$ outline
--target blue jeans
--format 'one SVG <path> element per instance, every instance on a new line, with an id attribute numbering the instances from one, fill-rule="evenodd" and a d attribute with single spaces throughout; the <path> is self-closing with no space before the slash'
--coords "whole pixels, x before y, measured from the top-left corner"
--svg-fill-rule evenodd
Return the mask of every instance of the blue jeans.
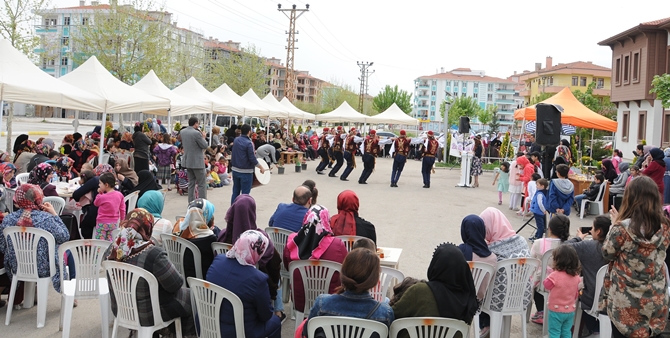
<path id="1" fill-rule="evenodd" d="M 546 218 L 544 214 L 535 214 L 534 212 L 534 216 L 537 230 L 535 236 L 534 236 L 536 239 L 543 238 L 545 233 L 546 223 Z"/>
<path id="2" fill-rule="evenodd" d="M 253 173 L 241 173 L 234 171 L 232 172 L 233 180 L 233 190 L 231 200 L 231 205 L 233 204 L 238 195 L 243 194 L 249 194 L 252 186 L 253 180 Z"/>
<path id="3" fill-rule="evenodd" d="M 392 167 L 391 183 L 393 184 L 397 183 L 402 172 L 404 168 L 404 166 L 407 160 L 407 157 L 403 155 L 397 155 L 394 157 L 394 161 Z"/>
<path id="4" fill-rule="evenodd" d="M 575 202 L 577 206 L 577 208 L 580 208 L 581 210 L 581 204 L 582 200 L 587 196 L 585 194 L 581 194 L 579 195 L 575 195 L 574 198 Z"/>
<path id="5" fill-rule="evenodd" d="M 571 329 L 573 325 L 574 316 L 574 312 L 565 313 L 557 312 L 550 311 L 545 311 L 544 320 L 548 320 L 548 332 L 550 338 L 568 338 L 572 337 Z"/>
<path id="6" fill-rule="evenodd" d="M 280 280 L 278 284 L 276 300 L 274 302 L 274 311 L 277 312 L 283 312 L 284 310 L 283 298 L 281 297 L 283 296 L 281 279 Z"/>

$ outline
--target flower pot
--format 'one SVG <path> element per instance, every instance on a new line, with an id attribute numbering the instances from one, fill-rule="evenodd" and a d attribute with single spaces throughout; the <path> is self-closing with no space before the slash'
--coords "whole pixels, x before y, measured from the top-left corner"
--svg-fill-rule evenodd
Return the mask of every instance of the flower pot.
<path id="1" fill-rule="evenodd" d="M 302 170 L 307 170 L 307 164 L 306 163 L 302 163 Z"/>
<path id="2" fill-rule="evenodd" d="M 295 172 L 301 172 L 302 167 L 298 165 L 296 165 L 295 168 Z"/>
<path id="3" fill-rule="evenodd" d="M 279 175 L 283 175 L 284 173 L 285 168 L 283 167 L 278 167 L 277 170 L 278 168 L 278 173 Z"/>

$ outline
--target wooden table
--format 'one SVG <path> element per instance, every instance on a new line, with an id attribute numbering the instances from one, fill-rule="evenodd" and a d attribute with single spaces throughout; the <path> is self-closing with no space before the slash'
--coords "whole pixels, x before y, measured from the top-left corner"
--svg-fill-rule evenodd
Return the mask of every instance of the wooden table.
<path id="1" fill-rule="evenodd" d="M 304 163 L 303 157 L 304 153 L 303 152 L 295 151 L 290 152 L 286 151 L 280 153 L 280 157 L 284 164 L 294 163 L 295 159 L 297 158 L 297 159 L 300 163 Z"/>
<path id="2" fill-rule="evenodd" d="M 574 187 L 574 195 L 582 194 L 584 190 L 588 190 L 588 189 L 592 181 L 580 179 L 573 176 L 568 179 L 573 183 Z M 605 181 L 606 187 L 604 191 L 603 202 L 603 213 L 607 213 L 609 210 L 609 184 Z"/>
<path id="3" fill-rule="evenodd" d="M 378 247 L 383 250 L 384 254 L 384 258 L 381 258 L 381 265 L 393 268 L 398 270 L 399 265 L 399 261 L 403 248 L 398 248 Z"/>

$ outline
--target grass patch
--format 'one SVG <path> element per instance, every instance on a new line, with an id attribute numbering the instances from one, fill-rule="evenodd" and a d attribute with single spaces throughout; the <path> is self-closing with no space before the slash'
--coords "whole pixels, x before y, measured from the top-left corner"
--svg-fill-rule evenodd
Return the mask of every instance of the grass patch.
<path id="1" fill-rule="evenodd" d="M 447 163 L 441 162 L 436 162 L 435 165 L 438 168 L 451 167 L 455 166 L 460 167 L 459 161 L 455 159 Z M 494 170 L 500 166 L 499 161 L 493 161 L 495 162 L 487 163 L 483 163 L 482 166 L 483 170 L 489 171 L 493 171 Z"/>

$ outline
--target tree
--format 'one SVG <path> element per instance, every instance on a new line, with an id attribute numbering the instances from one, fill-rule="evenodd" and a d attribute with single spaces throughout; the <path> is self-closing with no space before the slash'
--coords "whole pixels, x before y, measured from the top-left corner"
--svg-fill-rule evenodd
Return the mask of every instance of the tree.
<path id="1" fill-rule="evenodd" d="M 460 116 L 466 116 L 472 119 L 472 118 L 477 117 L 482 109 L 476 99 L 469 97 L 461 96 L 459 97 L 451 98 L 449 111 L 448 116 L 448 125 L 450 126 L 458 123 Z M 440 111 L 443 119 L 446 108 L 446 102 L 443 102 L 440 107 Z"/>
<path id="2" fill-rule="evenodd" d="M 573 94 L 577 99 L 579 101 L 591 110 L 597 113 L 605 116 L 609 118 L 613 118 L 616 114 L 616 107 L 610 102 L 609 97 L 599 97 L 594 95 L 593 92 L 596 86 L 596 82 L 592 81 L 587 87 L 587 90 L 583 93 L 579 90 L 574 90 Z"/>
<path id="3" fill-rule="evenodd" d="M 322 88 L 322 98 L 321 102 L 322 110 L 320 113 L 324 113 L 332 111 L 341 105 L 345 100 L 352 108 L 357 109 L 359 101 L 359 96 L 354 92 L 352 87 L 346 84 L 342 84 L 329 87 Z"/>
<path id="4" fill-rule="evenodd" d="M 651 94 L 656 94 L 657 98 L 662 101 L 662 105 L 666 108 L 670 108 L 670 74 L 664 74 L 660 76 L 659 75 L 655 75 L 652 81 L 652 87 L 653 87 L 650 91 Z"/>
<path id="5" fill-rule="evenodd" d="M 489 133 L 493 134 L 497 134 L 499 131 L 500 123 L 499 125 L 497 113 L 492 115 L 491 121 L 488 125 L 489 129 Z"/>
<path id="6" fill-rule="evenodd" d="M 397 84 L 393 87 L 386 85 L 384 89 L 376 96 L 374 97 L 372 105 L 373 105 L 373 109 L 380 113 L 386 110 L 394 103 L 404 112 L 407 114 L 411 113 L 413 107 L 411 101 L 412 94 L 404 90 L 399 90 Z"/>
<path id="7" fill-rule="evenodd" d="M 536 97 L 531 98 L 530 105 L 534 105 L 543 101 L 555 95 L 554 93 L 550 93 L 542 92 L 535 96 Z"/>
<path id="8" fill-rule="evenodd" d="M 250 43 L 247 47 L 238 52 L 225 53 L 218 61 L 210 64 L 210 68 L 212 79 L 204 86 L 211 90 L 215 89 L 222 84 L 225 83 L 235 92 L 239 95 L 243 95 L 251 88 L 255 93 L 261 97 L 265 96 L 268 89 L 266 76 L 267 76 L 269 66 L 265 63 L 265 59 L 260 54 L 260 49 Z"/>
<path id="9" fill-rule="evenodd" d="M 497 105 L 490 105 L 485 109 L 480 110 L 477 116 L 478 121 L 483 125 L 489 125 L 493 119 L 497 114 L 498 109 Z"/>

